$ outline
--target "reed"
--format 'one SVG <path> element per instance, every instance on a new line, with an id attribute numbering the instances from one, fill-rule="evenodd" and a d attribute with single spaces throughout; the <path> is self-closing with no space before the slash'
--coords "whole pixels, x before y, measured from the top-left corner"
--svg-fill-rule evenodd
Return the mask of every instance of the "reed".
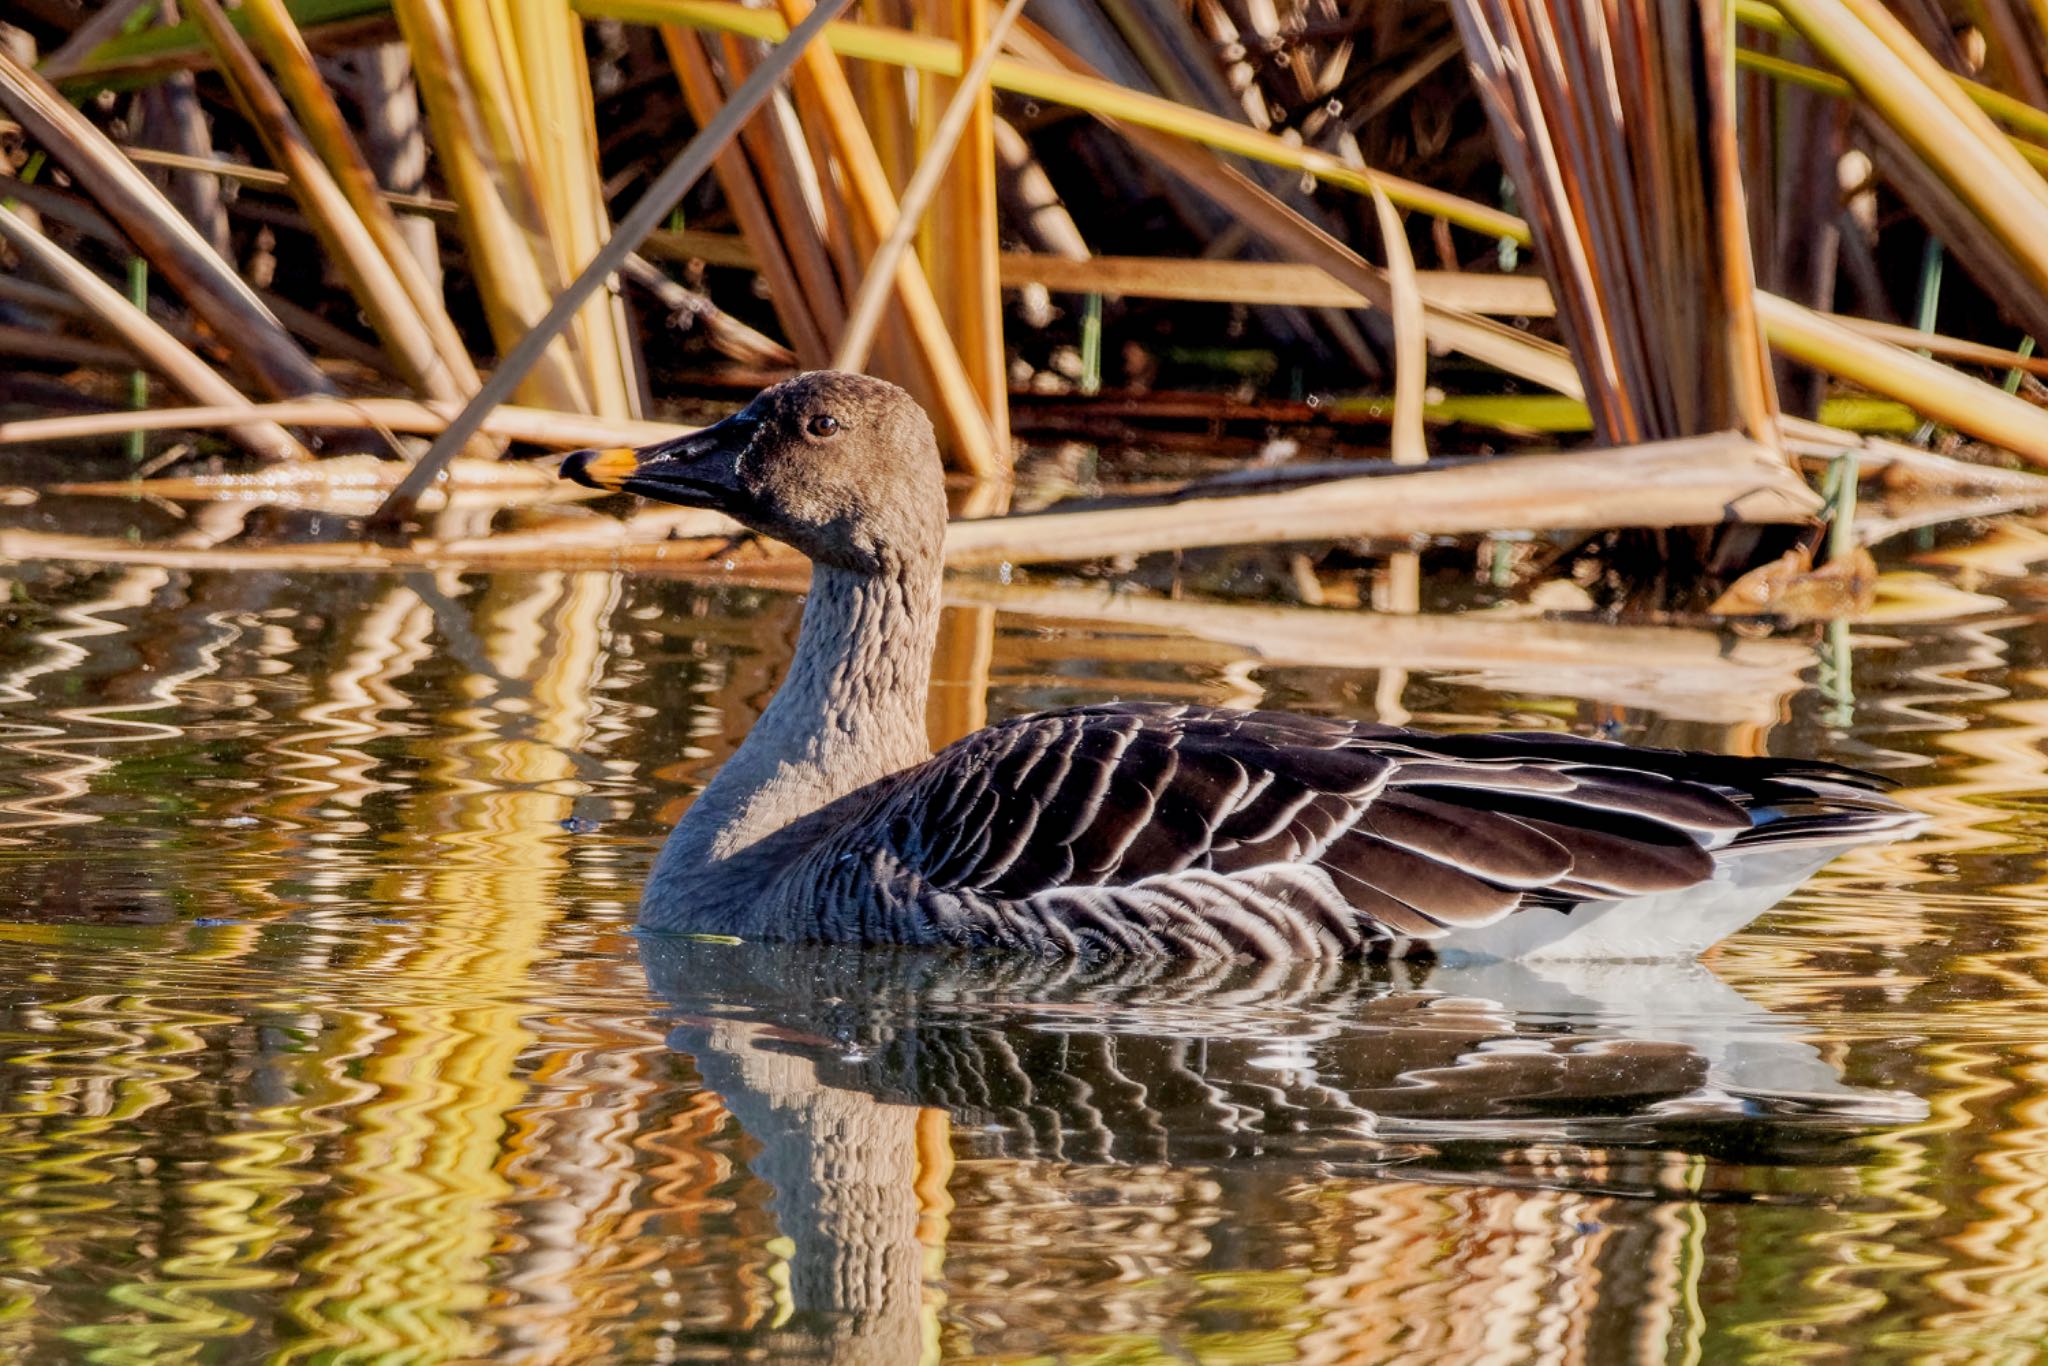
<path id="1" fill-rule="evenodd" d="M 1134 0 L 1054 0 L 1019 23 L 988 0 L 864 0 L 797 61 L 797 76 L 716 159 L 716 175 L 614 284 L 586 302 L 519 385 L 519 415 L 482 429 L 520 444 L 631 438 L 651 390 L 746 388 L 777 364 L 859 360 L 921 394 L 960 470 L 999 488 L 1011 470 L 1012 386 L 1077 388 L 1110 406 L 1219 309 L 1233 309 L 1276 379 L 1343 396 L 1333 409 L 1384 418 L 1396 459 L 1422 458 L 1428 430 L 1529 387 L 1585 403 L 1598 440 L 1614 447 L 1731 431 L 1776 450 L 1782 419 L 1874 395 L 1919 413 L 1927 442 L 1967 439 L 2048 464 L 2048 426 L 2029 337 L 2048 330 L 2048 12 L 2027 0 L 1935 0 L 1907 12 L 1866 0 L 1630 0 L 1589 11 L 1553 0 L 1393 0 L 1368 23 L 1318 19 L 1304 0 L 1244 8 Z M 220 422 L 263 399 L 411 404 L 403 429 L 431 434 L 600 251 L 684 129 L 704 127 L 809 7 L 805 0 L 319 0 L 190 0 L 176 24 L 118 4 L 68 26 L 41 6 L 23 29 L 49 55 L 40 67 L 0 50 L 0 100 L 26 160 L 5 190 L 14 258 L 61 288 L 9 281 L 7 348 L 66 363 L 82 401 L 117 405 L 113 340 Z M 428 179 L 396 183 L 332 57 L 387 54 L 378 121 L 423 127 Z M 298 456 L 317 404 L 234 424 L 236 439 L 270 457 Z M 144 310 L 108 301 L 131 249 L 159 286 Z M 169 80 L 215 111 L 210 129 L 135 93 Z M 320 262 L 252 289 L 244 278 L 267 233 L 281 261 Z M 1961 267 L 1939 282 L 1905 268 L 1933 240 Z M 1047 360 L 1068 347 L 1095 357 L 1095 373 L 1064 376 Z M 156 182 L 238 186 L 211 207 Z M 678 318 L 706 339 L 671 340 Z"/>

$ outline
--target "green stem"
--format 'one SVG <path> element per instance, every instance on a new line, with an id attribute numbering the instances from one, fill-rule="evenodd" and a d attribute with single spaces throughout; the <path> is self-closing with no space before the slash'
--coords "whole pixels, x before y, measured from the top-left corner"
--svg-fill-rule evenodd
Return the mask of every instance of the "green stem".
<path id="1" fill-rule="evenodd" d="M 147 310 L 149 268 L 145 258 L 138 256 L 130 258 L 128 265 L 129 301 L 146 314 Z M 129 393 L 131 409 L 144 410 L 149 404 L 149 382 L 147 372 L 139 367 L 130 373 Z M 128 432 L 127 453 L 131 463 L 139 465 L 146 456 L 146 433 L 140 430 Z"/>
<path id="2" fill-rule="evenodd" d="M 2015 367 L 2008 371 L 2003 384 L 2004 391 L 2008 394 L 2017 395 L 2025 374 L 2021 368 Z M 2017 348 L 2017 354 L 2023 359 L 2032 357 L 2036 348 L 2035 338 L 2030 335 L 2023 338 Z"/>
<path id="3" fill-rule="evenodd" d="M 1828 623 L 1821 673 L 1821 690 L 1825 698 L 1832 703 L 1827 716 L 1828 724 L 1844 730 L 1853 722 L 1855 703 L 1850 627 L 1846 619 L 1836 619 Z"/>
<path id="4" fill-rule="evenodd" d="M 1832 563 L 1848 554 L 1853 547 L 1854 524 L 1857 506 L 1859 460 L 1856 452 L 1848 451 L 1836 457 L 1830 464 L 1830 514 L 1827 562 Z"/>

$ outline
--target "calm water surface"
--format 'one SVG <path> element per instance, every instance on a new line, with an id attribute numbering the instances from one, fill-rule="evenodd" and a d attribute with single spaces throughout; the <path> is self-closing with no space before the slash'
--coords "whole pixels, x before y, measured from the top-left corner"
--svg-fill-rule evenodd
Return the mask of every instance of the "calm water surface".
<path id="1" fill-rule="evenodd" d="M 799 603 L 785 591 L 595 574 L 351 576 L 23 564 L 0 572 L 0 1358 L 54 1361 L 1739 1361 L 2034 1361 L 2048 1327 L 2048 904 L 2043 895 L 2043 608 L 1997 561 L 1929 570 L 1829 654 L 1821 633 L 1773 637 L 1163 602 L 1097 588 L 962 588 L 947 621 L 933 715 L 940 738 L 1017 711 L 1122 695 L 1258 703 L 1451 727 L 1554 726 L 1724 749 L 1826 755 L 1893 772 L 1933 824 L 1918 842 L 1849 858 L 1700 969 L 1076 971 L 993 961 L 640 940 L 629 933 L 637 887 L 665 830 L 755 717 L 786 663 Z"/>

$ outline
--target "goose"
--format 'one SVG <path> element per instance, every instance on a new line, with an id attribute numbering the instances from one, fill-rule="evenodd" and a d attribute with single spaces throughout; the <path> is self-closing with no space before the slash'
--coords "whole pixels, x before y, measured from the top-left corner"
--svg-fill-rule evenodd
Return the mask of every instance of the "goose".
<path id="1" fill-rule="evenodd" d="M 665 841 L 642 895 L 640 929 L 761 940 L 940 946 L 1052 956 L 1321 958 L 1426 953 L 1442 958 L 1689 958 L 1749 923 L 1847 847 L 1897 836 L 1919 818 L 1883 794 L 1886 780 L 1832 763 L 1651 749 L 1560 733 L 1445 734 L 1301 714 L 1139 701 L 1080 706 L 1006 720 L 931 754 L 924 711 L 939 616 L 947 507 L 937 444 L 927 415 L 903 389 L 869 376 L 818 370 L 775 385 L 717 424 L 656 445 L 575 451 L 560 474 L 589 487 L 722 512 L 806 555 L 813 571 L 794 658 L 772 702 Z"/>

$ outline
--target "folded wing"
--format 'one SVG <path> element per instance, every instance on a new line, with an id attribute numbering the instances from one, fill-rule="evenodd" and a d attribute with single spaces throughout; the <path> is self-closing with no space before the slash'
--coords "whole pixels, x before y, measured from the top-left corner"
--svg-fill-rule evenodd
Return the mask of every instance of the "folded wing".
<path id="1" fill-rule="evenodd" d="M 901 778 L 877 810 L 891 864 L 935 913 L 972 930 L 958 937 L 1131 950 L 1163 937 L 1175 951 L 1354 952 L 1367 940 L 1431 939 L 1518 913 L 1683 889 L 1714 877 L 1717 854 L 1750 843 L 1843 840 L 1896 823 L 1901 813 L 1866 775 L 1828 765 L 1647 750 L 1546 733 L 1439 736 L 1322 718 L 1157 704 L 1116 704 L 1043 714 L 982 731 Z"/>

